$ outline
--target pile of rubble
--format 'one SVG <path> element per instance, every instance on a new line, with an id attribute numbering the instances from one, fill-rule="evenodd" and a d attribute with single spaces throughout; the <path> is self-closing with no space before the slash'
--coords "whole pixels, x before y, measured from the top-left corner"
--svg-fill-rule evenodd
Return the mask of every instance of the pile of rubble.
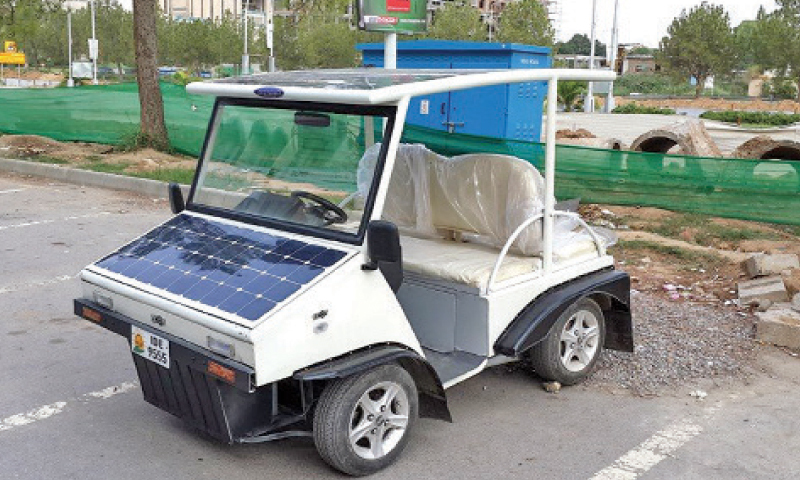
<path id="1" fill-rule="evenodd" d="M 757 339 L 765 343 L 800 350 L 800 261 L 796 254 L 778 254 L 772 255 L 756 254 L 741 264 L 748 280 L 738 283 L 739 305 L 755 307 L 757 318 Z"/>

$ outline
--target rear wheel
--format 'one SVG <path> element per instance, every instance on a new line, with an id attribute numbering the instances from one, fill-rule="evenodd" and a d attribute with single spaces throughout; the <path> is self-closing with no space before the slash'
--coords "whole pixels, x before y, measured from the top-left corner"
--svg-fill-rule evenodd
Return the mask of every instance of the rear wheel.
<path id="1" fill-rule="evenodd" d="M 573 385 L 585 379 L 592 371 L 601 353 L 605 338 L 605 323 L 603 313 L 597 303 L 587 297 L 571 305 L 558 319 L 544 340 L 532 349 L 529 356 L 530 365 L 537 374 L 545 380 L 556 381 L 564 385 Z"/>
<path id="2" fill-rule="evenodd" d="M 406 370 L 397 365 L 384 365 L 359 374 L 336 381 L 327 386 L 320 398 L 314 417 L 314 440 L 321 457 L 334 468 L 349 475 L 360 476 L 371 474 L 388 466 L 398 458 L 408 441 L 410 432 L 416 421 L 418 409 L 417 389 L 413 379 Z"/>

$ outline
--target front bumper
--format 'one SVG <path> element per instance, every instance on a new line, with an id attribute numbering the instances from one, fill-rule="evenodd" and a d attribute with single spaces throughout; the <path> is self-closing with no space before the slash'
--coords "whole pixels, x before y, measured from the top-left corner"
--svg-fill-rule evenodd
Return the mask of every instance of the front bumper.
<path id="1" fill-rule="evenodd" d="M 94 302 L 84 299 L 75 299 L 74 304 L 75 314 L 124 337 L 131 343 L 131 327 L 135 326 L 164 338 L 170 342 L 170 367 L 166 368 L 136 354 L 132 354 L 144 397 L 146 401 L 184 420 L 196 428 L 226 443 L 232 443 L 260 434 L 276 420 L 271 407 L 276 391 L 268 385 L 258 389 L 254 387 L 255 374 L 252 368 L 219 356 L 167 333 L 161 332 L 130 318 L 107 309 Z"/>

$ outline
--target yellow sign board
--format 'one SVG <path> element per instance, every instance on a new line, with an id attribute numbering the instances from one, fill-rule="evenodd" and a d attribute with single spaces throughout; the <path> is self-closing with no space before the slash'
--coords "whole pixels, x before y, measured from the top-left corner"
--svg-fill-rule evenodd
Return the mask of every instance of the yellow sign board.
<path id="1" fill-rule="evenodd" d="M 13 65 L 26 65 L 26 58 L 24 53 L 18 52 L 16 42 L 12 41 L 5 41 L 3 50 L 0 54 L 0 64 Z"/>

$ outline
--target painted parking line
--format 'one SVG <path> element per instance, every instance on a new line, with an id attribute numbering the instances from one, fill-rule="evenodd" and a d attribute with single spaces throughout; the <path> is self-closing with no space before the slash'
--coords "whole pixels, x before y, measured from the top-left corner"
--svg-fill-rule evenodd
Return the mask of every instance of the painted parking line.
<path id="1" fill-rule="evenodd" d="M 682 419 L 659 431 L 639 445 L 622 456 L 610 466 L 596 473 L 590 480 L 635 480 L 653 468 L 665 459 L 673 456 L 676 451 L 703 432 L 703 428 L 696 422 L 690 419 Z M 718 405 L 706 409 L 702 418 L 706 421 L 710 419 L 720 407 Z"/>
<path id="2" fill-rule="evenodd" d="M 62 401 L 39 407 L 28 412 L 10 416 L 0 420 L 0 432 L 7 431 L 32 424 L 50 418 L 63 412 L 70 402 Z M 120 394 L 128 392 L 137 388 L 138 382 L 125 382 L 121 384 L 105 388 L 101 390 L 85 394 L 71 401 L 85 402 L 99 400 L 108 399 Z"/>
<path id="3" fill-rule="evenodd" d="M 18 284 L 2 287 L 0 287 L 0 295 L 15 292 L 26 289 L 53 285 L 78 278 L 76 275 L 62 275 L 50 279 Z"/>
<path id="4" fill-rule="evenodd" d="M 4 190 L 0 190 L 0 195 L 5 194 L 22 192 L 28 189 L 24 188 L 20 188 L 18 189 L 12 189 Z"/>
<path id="5" fill-rule="evenodd" d="M 60 219 L 50 219 L 35 221 L 20 223 L 21 224 L 4 225 L 0 226 L 0 231 L 10 229 L 14 229 L 55 223 L 64 221 L 65 222 L 83 219 L 96 218 L 111 214 L 111 212 L 98 212 L 100 213 L 95 213 L 77 216 L 71 216 Z"/>

